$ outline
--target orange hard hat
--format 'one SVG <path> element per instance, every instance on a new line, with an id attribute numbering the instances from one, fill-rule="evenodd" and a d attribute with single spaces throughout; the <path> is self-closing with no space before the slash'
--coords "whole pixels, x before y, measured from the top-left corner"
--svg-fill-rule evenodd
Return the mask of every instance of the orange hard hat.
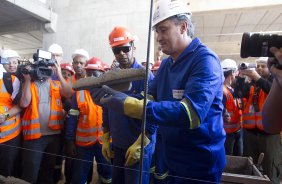
<path id="1" fill-rule="evenodd" d="M 151 70 L 153 71 L 157 71 L 159 68 L 161 64 L 161 61 L 158 61 L 153 65 Z"/>
<path id="2" fill-rule="evenodd" d="M 64 63 L 60 64 L 61 69 L 67 70 L 72 73 L 71 74 L 71 75 L 75 75 L 73 74 L 75 73 L 73 67 L 70 63 Z"/>
<path id="3" fill-rule="evenodd" d="M 96 70 L 99 70 L 104 72 L 105 71 L 103 66 L 103 62 L 98 58 L 97 57 L 93 57 L 91 58 L 87 61 L 85 67 L 83 68 L 87 70 L 88 69 Z"/>
<path id="4" fill-rule="evenodd" d="M 129 32 L 127 28 L 121 27 L 115 27 L 109 35 L 109 43 L 111 47 L 113 47 L 117 46 L 122 45 L 129 42 L 134 41 L 134 39 L 131 33 Z"/>

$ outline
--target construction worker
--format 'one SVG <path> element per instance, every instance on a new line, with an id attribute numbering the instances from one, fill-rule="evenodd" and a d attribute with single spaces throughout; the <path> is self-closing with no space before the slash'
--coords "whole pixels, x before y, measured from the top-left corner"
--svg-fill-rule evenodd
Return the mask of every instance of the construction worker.
<path id="1" fill-rule="evenodd" d="M 267 175 L 274 184 L 279 184 L 279 175 L 280 171 L 279 167 L 281 159 L 281 149 L 280 138 L 279 133 L 275 134 L 269 134 L 265 132 L 262 123 L 262 116 L 261 114 L 263 106 L 270 90 L 273 78 L 267 66 L 268 57 L 261 57 L 256 60 L 257 66 L 256 70 L 239 70 L 240 74 L 248 77 L 252 81 L 250 89 L 246 95 L 247 101 L 244 106 L 243 117 L 243 129 L 244 127 L 243 150 L 244 150 L 243 155 L 248 157 L 252 157 L 255 163 L 257 162 L 259 157 L 260 153 L 264 153 L 264 158 L 262 162 L 263 173 Z"/>
<path id="2" fill-rule="evenodd" d="M 89 90 L 82 90 L 78 91 L 73 95 L 71 109 L 69 114 L 70 116 L 68 125 L 66 128 L 66 133 L 65 138 L 67 142 L 68 147 L 66 148 L 69 156 L 76 156 L 77 160 L 74 161 L 74 167 L 72 175 L 72 183 L 83 184 L 86 182 L 88 174 L 93 163 L 93 158 L 95 155 L 95 159 L 98 164 L 97 164 L 100 181 L 103 183 L 111 183 L 111 169 L 110 162 L 106 161 L 102 154 L 102 148 L 101 141 L 103 133 L 102 128 L 102 108 L 94 103 L 91 98 Z M 86 77 L 99 77 L 104 71 L 103 67 L 102 62 L 99 58 L 93 57 L 86 64 L 84 68 L 86 71 Z"/>
<path id="3" fill-rule="evenodd" d="M 262 114 L 262 120 L 263 126 L 265 131 L 272 134 L 276 134 L 282 131 L 281 114 L 282 97 L 281 93 L 282 89 L 282 72 L 281 68 L 282 64 L 282 49 L 274 48 L 270 48 L 270 50 L 274 55 L 276 60 L 269 58 L 268 63 L 269 68 L 271 73 L 274 78 L 273 83 L 268 96 L 263 107 Z"/>
<path id="4" fill-rule="evenodd" d="M 72 65 L 68 63 L 63 63 L 60 65 L 62 74 L 65 80 L 68 82 L 70 79 L 75 73 Z"/>
<path id="5" fill-rule="evenodd" d="M 55 43 L 51 45 L 50 45 L 48 49 L 48 51 L 52 53 L 52 57 L 56 60 L 58 65 L 60 65 L 63 59 L 63 51 L 61 46 Z"/>
<path id="6" fill-rule="evenodd" d="M 161 127 L 162 142 L 164 147 L 165 160 L 169 169 L 170 183 L 208 183 L 212 182 L 219 183 L 224 168 L 226 163 L 224 146 L 225 138 L 222 115 L 223 107 L 222 102 L 223 90 L 223 75 L 219 60 L 215 53 L 202 44 L 198 38 L 192 39 L 194 31 L 191 19 L 191 12 L 185 3 L 179 0 L 159 0 L 155 6 L 153 22 L 153 28 L 156 34 L 156 40 L 160 45 L 163 52 L 170 56 L 163 60 L 161 65 L 155 78 L 149 85 L 149 94 L 153 96 L 156 101 L 150 100 L 146 106 L 146 118 L 147 122 L 146 126 L 157 125 Z M 143 112 L 143 101 L 113 90 L 106 86 L 104 86 L 91 95 L 96 102 L 100 103 L 113 112 L 119 113 L 123 113 L 128 116 L 141 119 Z M 140 149 L 141 143 L 136 141 L 132 147 L 128 150 L 127 162 L 140 159 L 140 155 L 136 155 Z"/>
<path id="7" fill-rule="evenodd" d="M 19 170 L 19 161 L 21 142 L 21 134 L 20 113 L 21 109 L 18 104 L 18 99 L 20 99 L 20 82 L 18 78 L 11 74 L 15 73 L 17 69 L 18 59 L 20 58 L 17 52 L 13 50 L 3 50 L 1 57 L 1 63 L 7 72 L 3 73 L 0 77 L 0 161 L 0 175 L 7 177 L 8 176 L 12 176 L 19 177 L 18 168 Z"/>
<path id="8" fill-rule="evenodd" d="M 55 66 L 57 76 L 59 81 L 50 79 L 52 77 L 39 75 L 31 80 L 31 76 L 28 74 L 23 74 L 24 78 L 22 93 L 22 97 L 20 101 L 21 107 L 26 108 L 22 118 L 23 138 L 24 138 L 23 145 L 24 148 L 22 156 L 22 169 L 23 167 L 22 179 L 32 183 L 54 183 L 54 170 L 56 158 L 53 154 L 57 155 L 59 153 L 61 138 L 61 131 L 63 124 L 64 112 L 61 97 L 62 96 L 67 98 L 71 96 L 71 87 L 65 80 L 62 75 L 60 66 L 56 62 Z M 43 154 L 43 152 L 47 152 L 49 154 Z M 30 67 L 26 68 L 30 71 Z"/>
<path id="9" fill-rule="evenodd" d="M 126 162 L 127 152 L 128 148 L 137 140 L 140 141 L 141 121 L 116 112 L 106 106 L 103 109 L 103 141 L 102 152 L 104 157 L 108 160 L 113 159 L 113 173 L 112 184 L 138 184 L 138 176 L 139 162 Z M 132 68 L 142 68 L 134 56 L 135 52 L 134 39 L 132 35 L 127 28 L 118 26 L 113 29 L 109 35 L 109 42 L 117 62 L 118 62 L 121 69 Z M 142 183 L 146 184 L 149 183 L 149 172 L 152 154 L 154 150 L 155 136 L 153 131 L 151 131 L 147 139 L 147 145 L 145 151 L 145 158 L 143 162 L 143 168 L 144 170 Z M 142 80 L 132 82 L 131 88 L 125 93 L 132 96 L 141 93 L 144 89 L 144 81 Z M 149 76 L 149 81 L 151 81 L 153 77 L 151 72 Z M 112 138 L 112 149 L 110 146 L 110 138 Z"/>
<path id="10" fill-rule="evenodd" d="M 73 63 L 72 61 L 73 68 L 75 72 L 75 74 L 72 78 L 72 84 L 76 82 L 76 80 L 80 79 L 85 77 L 85 72 L 84 68 L 86 63 L 89 59 L 89 55 L 87 51 L 83 49 L 76 49 L 72 55 Z"/>
<path id="11" fill-rule="evenodd" d="M 237 69 L 237 65 L 235 61 L 231 59 L 225 59 L 222 63 L 222 68 L 224 73 L 225 81 L 224 79 L 223 94 L 223 101 L 224 109 L 223 114 L 224 128 L 226 132 L 225 151 L 227 155 L 242 156 L 243 154 L 243 131 L 241 131 L 242 125 L 242 114 L 241 107 L 242 109 L 242 104 L 239 99 L 235 99 L 234 96 L 234 90 L 231 86 L 232 83 L 235 79 L 235 72 Z"/>

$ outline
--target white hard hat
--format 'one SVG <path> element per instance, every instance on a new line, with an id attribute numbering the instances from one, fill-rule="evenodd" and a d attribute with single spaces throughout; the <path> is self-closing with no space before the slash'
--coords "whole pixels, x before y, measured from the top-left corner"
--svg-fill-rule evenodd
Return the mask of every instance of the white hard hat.
<path id="1" fill-rule="evenodd" d="M 221 66 L 224 72 L 227 71 L 232 70 L 236 71 L 237 69 L 237 65 L 235 61 L 231 59 L 226 59 L 222 61 Z"/>
<path id="2" fill-rule="evenodd" d="M 53 44 L 49 46 L 48 51 L 52 53 L 53 54 L 59 54 L 63 55 L 63 51 L 61 46 L 57 44 Z"/>
<path id="3" fill-rule="evenodd" d="M 152 27 L 154 28 L 155 25 L 164 20 L 170 17 L 180 14 L 187 14 L 191 16 L 192 14 L 190 9 L 187 4 L 186 4 L 181 0 L 159 0 L 156 4 L 153 16 L 153 20 Z"/>
<path id="4" fill-rule="evenodd" d="M 3 50 L 1 54 L 1 64 L 9 64 L 9 62 L 8 58 L 20 58 L 20 57 L 17 52 L 13 50 L 7 49 L 8 50 Z"/>
<path id="5" fill-rule="evenodd" d="M 267 63 L 268 57 L 258 57 L 260 58 L 256 59 L 256 63 Z"/>
<path id="6" fill-rule="evenodd" d="M 83 56 L 88 60 L 89 59 L 89 55 L 87 51 L 83 49 L 77 49 L 77 51 L 76 49 L 72 55 L 72 59 L 73 59 L 77 56 Z"/>

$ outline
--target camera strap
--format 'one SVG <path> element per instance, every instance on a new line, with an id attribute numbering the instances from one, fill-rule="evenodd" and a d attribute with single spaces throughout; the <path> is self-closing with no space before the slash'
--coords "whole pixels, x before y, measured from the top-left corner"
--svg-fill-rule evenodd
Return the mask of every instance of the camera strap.
<path id="1" fill-rule="evenodd" d="M 259 112 L 259 94 L 260 88 L 256 86 L 253 87 L 255 88 L 254 91 L 253 99 L 252 99 L 255 112 Z"/>
<path id="2" fill-rule="evenodd" d="M 4 73 L 3 74 L 3 82 L 7 91 L 11 96 L 13 92 L 12 79 L 11 74 L 6 72 Z"/>

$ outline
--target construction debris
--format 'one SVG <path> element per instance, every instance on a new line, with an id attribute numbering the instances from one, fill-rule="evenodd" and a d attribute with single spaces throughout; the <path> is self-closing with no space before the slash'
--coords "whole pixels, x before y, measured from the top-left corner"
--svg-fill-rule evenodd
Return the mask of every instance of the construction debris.
<path id="1" fill-rule="evenodd" d="M 143 68 L 136 69 L 130 68 L 132 69 L 117 69 L 111 70 L 103 74 L 99 77 L 94 77 L 82 78 L 76 81 L 73 86 L 73 89 L 77 91 L 80 90 L 85 90 L 103 87 L 101 86 L 106 85 L 118 91 L 126 91 L 129 89 L 131 81 L 142 80 L 145 78 L 145 69 Z"/>

